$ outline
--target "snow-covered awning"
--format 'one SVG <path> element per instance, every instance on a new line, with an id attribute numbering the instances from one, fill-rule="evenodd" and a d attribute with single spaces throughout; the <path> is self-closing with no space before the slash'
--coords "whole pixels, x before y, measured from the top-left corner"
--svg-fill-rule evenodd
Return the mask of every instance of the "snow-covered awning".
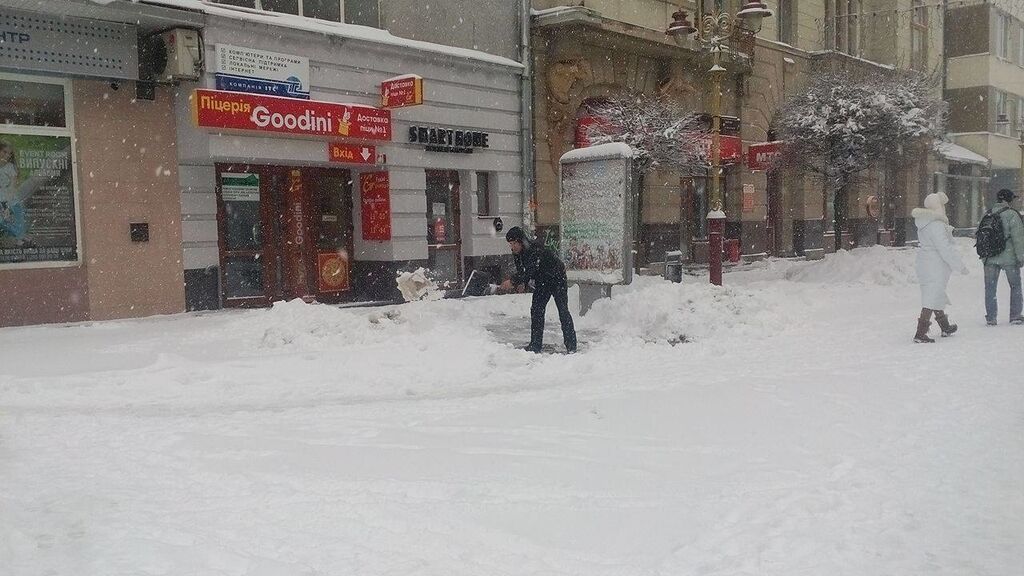
<path id="1" fill-rule="evenodd" d="M 949 161 L 980 165 L 985 166 L 989 166 L 989 159 L 966 148 L 950 142 L 937 141 L 935 144 L 935 150 Z"/>

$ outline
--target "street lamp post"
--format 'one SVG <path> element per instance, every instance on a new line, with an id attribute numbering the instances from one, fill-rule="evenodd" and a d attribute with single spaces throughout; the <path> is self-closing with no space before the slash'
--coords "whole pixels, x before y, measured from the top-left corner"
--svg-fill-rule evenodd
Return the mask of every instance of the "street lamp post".
<path id="1" fill-rule="evenodd" d="M 715 285 L 722 285 L 723 234 L 726 217 L 720 182 L 721 172 L 721 123 L 722 77 L 726 70 L 722 65 L 721 54 L 734 30 L 742 24 L 748 24 L 755 34 L 760 30 L 762 19 L 773 14 L 766 5 L 756 0 L 749 0 L 735 16 L 715 9 L 712 13 L 701 15 L 699 28 L 690 24 L 687 13 L 681 9 L 673 14 L 673 21 L 665 32 L 681 45 L 688 41 L 689 36 L 696 32 L 698 42 L 702 50 L 711 52 L 713 64 L 708 71 L 712 81 L 711 124 L 711 183 L 710 210 L 708 214 L 709 266 L 710 282 Z"/>

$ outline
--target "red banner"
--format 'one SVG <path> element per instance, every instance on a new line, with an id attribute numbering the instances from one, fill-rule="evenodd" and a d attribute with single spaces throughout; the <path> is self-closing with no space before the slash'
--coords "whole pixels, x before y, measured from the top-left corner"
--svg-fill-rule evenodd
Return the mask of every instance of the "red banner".
<path id="1" fill-rule="evenodd" d="M 372 165 L 377 163 L 377 158 L 376 147 L 371 145 L 359 145 L 331 142 L 328 146 L 328 159 L 332 162 L 356 164 L 367 164 Z"/>
<path id="2" fill-rule="evenodd" d="M 741 162 L 742 158 L 742 140 L 739 136 L 720 135 L 720 164 L 735 164 Z M 713 134 L 707 134 L 706 137 L 707 158 L 710 166 L 712 156 Z"/>
<path id="3" fill-rule="evenodd" d="M 591 146 L 591 127 L 595 127 L 603 134 L 612 133 L 612 126 L 611 122 L 602 116 L 594 115 L 585 115 L 577 119 L 575 138 L 575 144 L 576 148 L 585 148 Z"/>
<path id="4" fill-rule="evenodd" d="M 771 169 L 783 152 L 783 141 L 774 141 L 757 144 L 752 144 L 748 147 L 747 162 L 748 168 L 752 171 L 761 171 Z"/>
<path id="5" fill-rule="evenodd" d="M 367 172 L 360 175 L 362 236 L 363 240 L 386 241 L 391 240 L 391 222 L 389 176 L 388 172 Z"/>
<path id="6" fill-rule="evenodd" d="M 202 127 L 315 136 L 329 136 L 371 140 L 391 140 L 391 111 L 367 106 L 269 96 L 203 89 L 194 91 L 192 101 L 193 115 L 196 125 Z"/>
<path id="7" fill-rule="evenodd" d="M 386 108 L 393 108 L 423 104 L 423 79 L 415 75 L 408 75 L 387 80 L 381 83 L 381 107 Z"/>
<path id="8" fill-rule="evenodd" d="M 289 173 L 289 185 L 286 193 L 287 211 L 285 215 L 285 230 L 286 234 L 284 250 L 286 272 L 288 276 L 288 296 L 295 298 L 310 297 L 306 271 L 307 256 L 309 252 L 310 238 L 307 221 L 308 217 L 301 171 L 293 168 Z"/>

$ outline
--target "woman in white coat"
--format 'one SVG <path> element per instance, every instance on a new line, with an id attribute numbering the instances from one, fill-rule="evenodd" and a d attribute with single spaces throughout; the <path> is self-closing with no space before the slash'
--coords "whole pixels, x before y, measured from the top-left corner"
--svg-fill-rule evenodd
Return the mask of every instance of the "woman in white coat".
<path id="1" fill-rule="evenodd" d="M 918 230 L 919 246 L 916 261 L 916 269 L 921 292 L 922 306 L 914 341 L 918 343 L 931 343 L 935 341 L 928 336 L 931 316 L 933 312 L 943 337 L 952 335 L 957 330 L 957 326 L 951 323 L 944 311 L 949 302 L 946 290 L 951 273 L 955 270 L 967 275 L 968 271 L 953 243 L 952 230 L 945 212 L 945 206 L 949 198 L 943 193 L 934 193 L 926 196 L 923 208 L 916 208 L 911 212 Z"/>

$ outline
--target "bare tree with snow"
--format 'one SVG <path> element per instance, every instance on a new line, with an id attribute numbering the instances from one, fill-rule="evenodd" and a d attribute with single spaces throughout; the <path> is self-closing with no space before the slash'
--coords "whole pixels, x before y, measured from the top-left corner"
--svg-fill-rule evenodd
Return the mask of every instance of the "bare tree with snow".
<path id="1" fill-rule="evenodd" d="M 668 99 L 638 93 L 593 104 L 590 110 L 602 120 L 589 126 L 587 135 L 592 143 L 624 142 L 635 149 L 637 168 L 644 173 L 653 168 L 661 168 L 685 174 L 708 165 L 708 135 L 701 120 L 697 115 Z"/>
<path id="2" fill-rule="evenodd" d="M 846 219 L 848 189 L 855 176 L 881 158 L 905 155 L 942 135 L 945 115 L 945 103 L 935 95 L 933 78 L 913 72 L 887 72 L 852 78 L 848 73 L 828 73 L 817 75 L 805 91 L 791 98 L 780 110 L 777 128 L 781 137 L 786 143 L 786 151 L 781 161 L 791 166 L 818 174 L 824 181 L 824 193 L 833 195 L 835 210 L 834 221 L 837 247 L 841 247 L 841 236 Z"/>

